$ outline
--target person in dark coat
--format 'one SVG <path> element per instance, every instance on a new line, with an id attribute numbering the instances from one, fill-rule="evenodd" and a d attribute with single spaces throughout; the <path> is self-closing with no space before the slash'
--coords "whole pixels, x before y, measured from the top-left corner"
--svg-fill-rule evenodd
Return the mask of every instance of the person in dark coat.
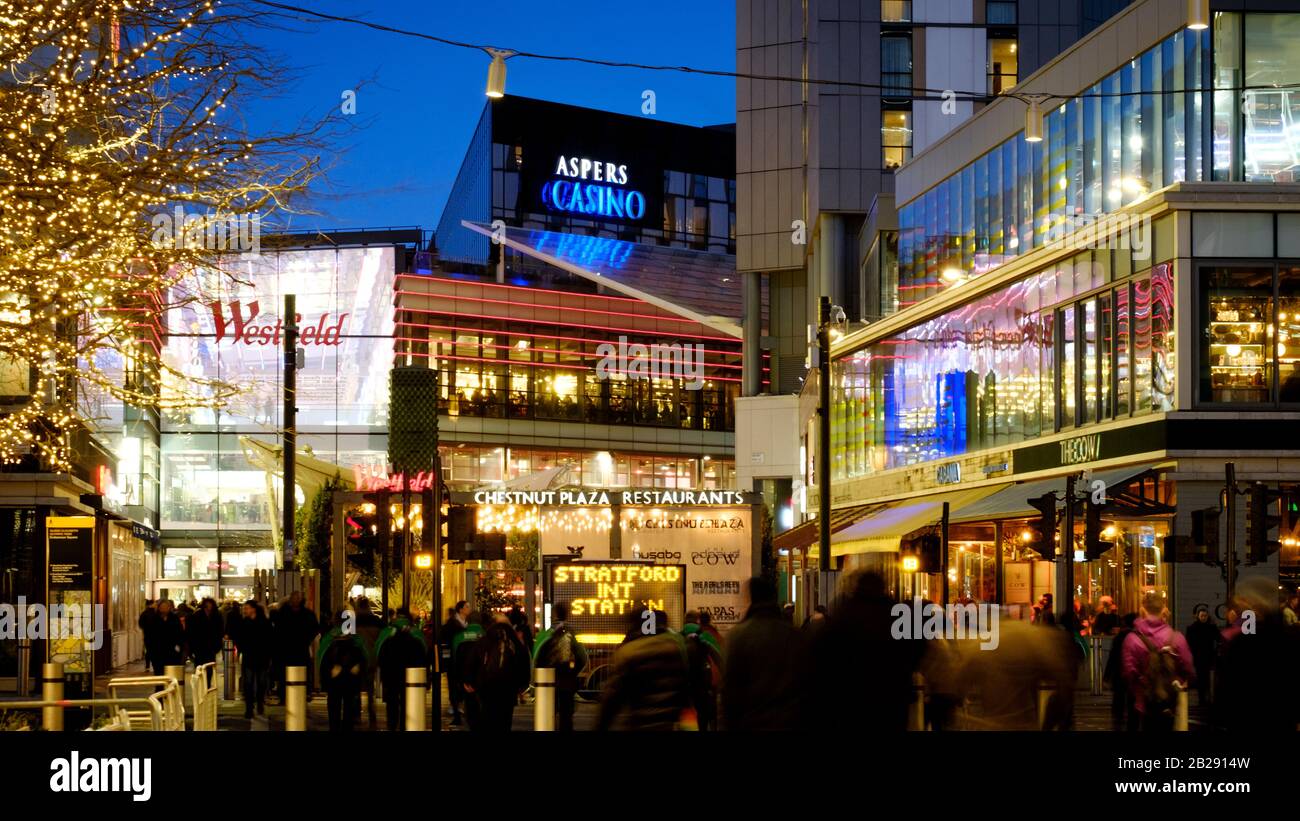
<path id="1" fill-rule="evenodd" d="M 405 710 L 406 670 L 410 667 L 424 667 L 427 663 L 425 647 L 405 608 L 400 608 L 393 624 L 394 631 L 383 640 L 378 655 L 378 662 L 387 716 L 387 731 L 405 730 Z"/>
<path id="2" fill-rule="evenodd" d="M 304 605 L 302 592 L 295 590 L 290 595 L 288 601 L 278 607 L 272 617 L 272 624 L 275 630 L 276 680 L 282 683 L 284 679 L 284 668 L 291 666 L 302 666 L 308 669 L 309 682 L 314 666 L 311 659 L 311 644 L 320 631 L 319 622 L 314 612 Z M 285 695 L 282 687 L 281 698 Z"/>
<path id="3" fill-rule="evenodd" d="M 140 614 L 138 618 L 138 626 L 142 633 L 142 637 L 148 634 L 150 628 L 149 626 L 157 615 L 155 600 L 147 599 L 145 608 Z M 147 640 L 144 644 L 144 664 L 146 669 L 152 669 L 152 667 Z"/>
<path id="4" fill-rule="evenodd" d="M 146 618 L 142 617 L 142 626 L 144 630 L 144 640 L 154 675 L 163 675 L 165 666 L 184 664 L 183 650 L 185 642 L 184 628 L 179 617 L 174 611 L 171 600 L 160 600 L 154 617 Z"/>
<path id="5" fill-rule="evenodd" d="M 747 584 L 749 606 L 743 619 L 727 635 L 727 654 L 722 687 L 722 729 L 740 731 L 795 730 L 801 726 L 807 631 L 798 629 L 785 619 L 779 607 L 775 585 L 763 577 L 754 577 Z"/>
<path id="6" fill-rule="evenodd" d="M 203 598 L 199 609 L 187 619 L 186 631 L 190 652 L 197 667 L 215 661 L 222 648 L 222 641 L 225 634 L 223 618 L 214 599 L 210 598 Z"/>
<path id="7" fill-rule="evenodd" d="M 684 714 L 692 705 L 690 653 L 686 641 L 668 628 L 668 617 L 661 610 L 650 613 L 635 612 L 627 636 L 611 659 L 609 676 L 604 688 L 597 726 L 601 730 L 670 731 L 678 727 Z"/>
<path id="8" fill-rule="evenodd" d="M 870 737 L 879 731 L 904 731 L 907 726 L 907 711 L 912 691 L 912 677 L 924 653 L 926 642 L 894 639 L 891 634 L 893 601 L 888 595 L 884 580 L 877 574 L 860 572 L 846 581 L 847 594 L 839 599 L 822 627 L 812 631 L 812 656 L 809 700 L 811 728 L 818 731 L 831 730 L 847 733 L 852 737 Z"/>
<path id="9" fill-rule="evenodd" d="M 1219 628 L 1210 620 L 1208 607 L 1202 605 L 1195 608 L 1195 619 L 1184 632 L 1193 656 L 1198 694 L 1198 705 L 1203 708 L 1210 704 L 1211 674 L 1218 652 L 1218 646 L 1221 634 Z"/>
<path id="10" fill-rule="evenodd" d="M 360 699 L 367 682 L 373 679 L 369 666 L 367 653 L 361 639 L 355 634 L 340 634 L 334 638 L 322 656 L 321 676 L 327 696 L 327 710 L 330 731 L 353 731 L 360 716 Z"/>
<path id="11" fill-rule="evenodd" d="M 1134 705 L 1134 697 L 1122 673 L 1122 649 L 1129 634 L 1133 631 L 1137 618 L 1137 613 L 1128 613 L 1122 617 L 1120 628 L 1113 639 L 1102 679 L 1110 683 L 1112 690 L 1111 714 L 1112 718 L 1112 730 L 1134 732 L 1139 728 L 1140 717 Z"/>
<path id="12" fill-rule="evenodd" d="M 519 695 L 528 687 L 531 665 L 527 651 L 504 615 L 498 613 L 493 616 L 482 637 L 474 643 L 464 682 L 467 693 L 478 701 L 479 713 L 477 725 L 471 728 L 489 732 L 507 732 L 511 730 L 514 709 Z"/>
<path id="13" fill-rule="evenodd" d="M 259 715 L 265 713 L 265 702 L 274 641 L 273 629 L 260 604 L 251 599 L 244 604 L 241 618 L 235 628 L 232 639 L 240 654 L 242 687 L 245 704 L 245 718 L 252 718 L 254 707 Z"/>
<path id="14" fill-rule="evenodd" d="M 439 632 L 442 666 L 446 673 L 450 705 L 449 709 L 452 716 L 452 725 L 462 724 L 462 707 L 465 697 L 458 665 L 454 663 L 452 648 L 457 636 L 467 628 L 470 609 L 468 603 L 461 599 L 449 612 L 449 616 Z"/>
<path id="15" fill-rule="evenodd" d="M 1276 581 L 1261 577 L 1252 577 L 1239 583 L 1236 592 L 1241 605 L 1242 622 L 1239 629 L 1230 633 L 1226 631 L 1217 665 L 1218 683 L 1215 705 L 1216 719 L 1223 729 L 1233 732 L 1295 733 L 1300 723 L 1300 699 L 1295 684 L 1300 680 L 1300 634 L 1295 627 L 1286 625 L 1277 596 Z M 1253 630 L 1247 631 L 1244 619 L 1253 616 Z"/>

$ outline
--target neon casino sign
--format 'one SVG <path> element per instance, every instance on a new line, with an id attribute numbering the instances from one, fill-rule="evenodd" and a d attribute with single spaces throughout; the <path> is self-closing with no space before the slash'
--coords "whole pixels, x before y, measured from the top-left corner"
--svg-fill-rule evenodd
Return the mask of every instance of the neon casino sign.
<path id="1" fill-rule="evenodd" d="M 623 188 L 627 183 L 627 166 L 582 157 L 561 155 L 558 159 L 555 171 L 557 178 L 544 184 L 541 190 L 541 201 L 549 209 L 587 216 L 636 220 L 642 219 L 646 210 L 646 198 L 640 191 Z"/>

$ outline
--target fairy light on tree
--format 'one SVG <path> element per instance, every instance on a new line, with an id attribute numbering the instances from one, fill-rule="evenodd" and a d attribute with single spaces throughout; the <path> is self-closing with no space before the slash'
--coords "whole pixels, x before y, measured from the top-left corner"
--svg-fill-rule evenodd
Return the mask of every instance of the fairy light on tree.
<path id="1" fill-rule="evenodd" d="M 245 100 L 272 95 L 288 78 L 271 56 L 248 43 L 248 29 L 267 24 L 250 8 L 208 0 L 50 0 L 0 0 L 0 317 L 0 463 L 11 464 L 33 456 L 44 470 L 70 470 L 74 435 L 87 419 L 86 398 L 95 396 L 143 408 L 163 410 L 220 405 L 237 391 L 233 387 L 170 368 L 162 359 L 166 312 L 198 298 L 193 271 L 223 270 L 224 226 L 233 220 L 256 216 L 259 224 L 292 209 L 320 170 L 318 159 L 339 119 L 332 114 L 289 133 L 249 135 L 233 112 Z M 160 238 L 158 216 L 186 215 Z"/>

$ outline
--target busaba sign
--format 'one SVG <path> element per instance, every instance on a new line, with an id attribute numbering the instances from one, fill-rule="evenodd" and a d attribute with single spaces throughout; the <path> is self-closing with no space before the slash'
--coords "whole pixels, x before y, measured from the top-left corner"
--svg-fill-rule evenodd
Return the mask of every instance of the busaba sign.
<path id="1" fill-rule="evenodd" d="M 218 343 L 229 337 L 233 344 L 258 345 L 281 345 L 284 319 L 276 317 L 273 325 L 269 318 L 259 323 L 260 303 L 256 300 L 248 301 L 246 314 L 241 302 L 236 300 L 229 303 L 229 320 L 220 301 L 212 301 L 209 306 L 213 316 L 215 337 Z M 295 315 L 299 330 L 299 343 L 305 345 L 339 346 L 342 335 L 342 331 L 349 314 L 340 312 L 336 320 L 327 312 L 305 320 L 302 314 Z"/>

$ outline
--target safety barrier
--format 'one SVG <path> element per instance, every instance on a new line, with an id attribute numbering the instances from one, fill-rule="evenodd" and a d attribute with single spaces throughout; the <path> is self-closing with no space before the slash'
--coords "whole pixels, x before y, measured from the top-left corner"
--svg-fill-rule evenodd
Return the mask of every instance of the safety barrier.
<path id="1" fill-rule="evenodd" d="M 139 676 L 137 677 L 123 677 L 111 679 L 108 685 L 109 701 L 120 700 L 119 692 L 124 689 L 151 686 L 159 689 L 145 697 L 158 705 L 161 727 L 152 727 L 152 713 L 140 710 L 131 710 L 126 713 L 132 729 L 157 729 L 165 731 L 185 731 L 185 711 L 183 697 L 178 680 L 171 676 Z"/>
<path id="2" fill-rule="evenodd" d="M 189 691 L 193 717 L 192 730 L 197 731 L 217 731 L 217 719 L 219 703 L 218 690 L 215 685 L 216 665 L 212 661 L 197 667 L 194 673 L 187 681 L 187 687 Z"/>

